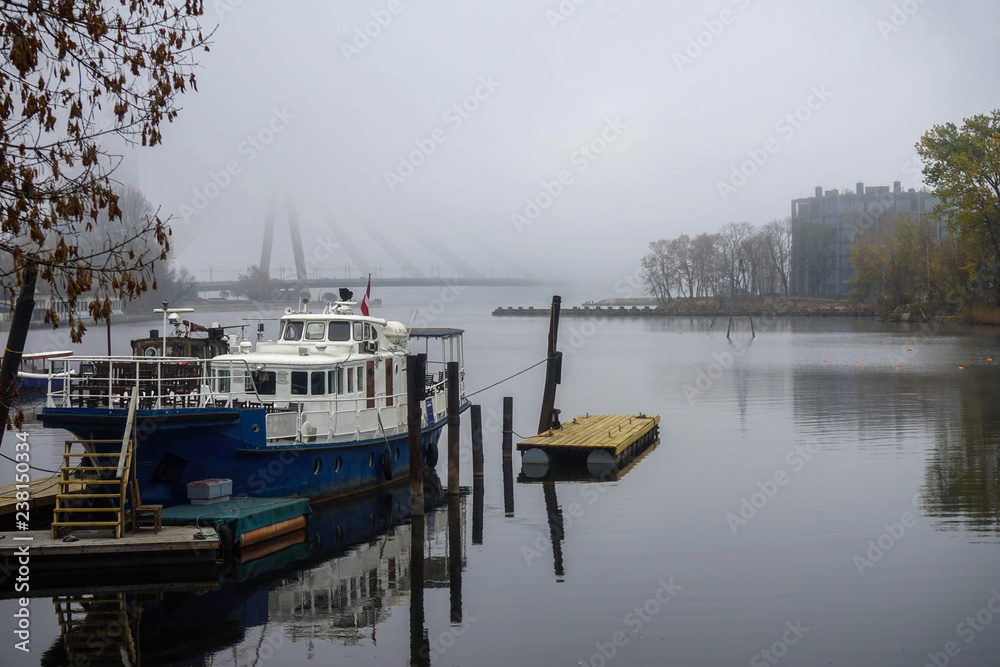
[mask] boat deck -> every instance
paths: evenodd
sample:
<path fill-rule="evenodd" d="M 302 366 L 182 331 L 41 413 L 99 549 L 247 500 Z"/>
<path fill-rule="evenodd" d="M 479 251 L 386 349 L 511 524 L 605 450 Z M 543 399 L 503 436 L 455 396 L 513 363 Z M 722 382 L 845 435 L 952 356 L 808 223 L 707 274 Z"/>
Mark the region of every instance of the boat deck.
<path fill-rule="evenodd" d="M 584 454 L 597 450 L 604 450 L 617 459 L 628 449 L 648 436 L 655 437 L 660 419 L 658 415 L 594 415 L 580 416 L 570 421 L 563 423 L 561 429 L 553 429 L 517 443 L 517 450 L 522 451 L 537 448 L 547 452 L 566 454 L 578 453 Z"/>

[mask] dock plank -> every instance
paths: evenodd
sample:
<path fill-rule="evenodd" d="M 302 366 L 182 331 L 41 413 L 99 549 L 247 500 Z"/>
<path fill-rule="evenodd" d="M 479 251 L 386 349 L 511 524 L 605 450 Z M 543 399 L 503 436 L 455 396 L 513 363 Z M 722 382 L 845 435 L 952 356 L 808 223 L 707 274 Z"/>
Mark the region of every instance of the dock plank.
<path fill-rule="evenodd" d="M 54 507 L 56 501 L 56 497 L 60 492 L 60 476 L 51 476 L 30 481 L 28 485 L 29 497 L 29 508 Z M 18 484 L 7 484 L 0 487 L 0 516 L 13 514 L 16 509 Z M 68 493 L 81 490 L 83 484 L 77 483 L 65 484 Z"/>
<path fill-rule="evenodd" d="M 80 539 L 75 542 L 63 542 L 61 538 L 52 538 L 49 530 L 17 531 L 0 532 L 0 558 L 15 556 L 20 546 L 29 545 L 31 556 L 58 556 L 108 554 L 136 554 L 152 552 L 181 551 L 217 551 L 220 547 L 220 540 L 216 537 L 195 540 L 194 536 L 199 530 L 193 527 L 165 527 L 156 533 L 150 530 L 142 530 L 133 535 L 127 534 L 121 538 L 106 535 L 106 530 L 99 536 L 89 536 L 80 531 L 73 533 Z"/>

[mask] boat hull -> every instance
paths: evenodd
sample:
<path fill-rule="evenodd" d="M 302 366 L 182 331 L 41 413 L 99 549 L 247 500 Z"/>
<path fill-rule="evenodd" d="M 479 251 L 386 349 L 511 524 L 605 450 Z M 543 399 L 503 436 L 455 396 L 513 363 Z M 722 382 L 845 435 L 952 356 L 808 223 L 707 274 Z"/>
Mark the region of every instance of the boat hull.
<path fill-rule="evenodd" d="M 341 442 L 288 442 L 268 445 L 264 436 L 265 413 L 263 409 L 198 408 L 165 410 L 141 410 L 137 412 L 137 475 L 143 502 L 169 505 L 187 502 L 187 483 L 212 478 L 232 479 L 234 496 L 279 497 L 298 496 L 313 499 L 334 499 L 381 487 L 407 477 L 409 473 L 409 452 L 406 434 Z M 126 411 L 122 409 L 90 408 L 43 408 L 38 417 L 46 427 L 64 428 L 84 440 L 121 440 L 125 427 Z M 422 429 L 422 447 L 425 461 L 435 462 L 443 421 Z M 116 451 L 116 445 L 99 445 Z"/>

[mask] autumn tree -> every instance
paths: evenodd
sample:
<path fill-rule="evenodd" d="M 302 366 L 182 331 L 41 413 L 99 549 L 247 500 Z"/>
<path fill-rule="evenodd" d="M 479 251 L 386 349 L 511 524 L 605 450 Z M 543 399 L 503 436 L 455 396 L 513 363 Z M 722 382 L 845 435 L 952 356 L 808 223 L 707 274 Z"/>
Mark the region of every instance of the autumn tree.
<path fill-rule="evenodd" d="M 177 117 L 177 96 L 194 85 L 195 52 L 208 47 L 197 22 L 204 9 L 198 0 L 132 0 L 129 4 L 96 0 L 79 2 L 44 1 L 6 2 L 0 8 L 0 146 L 0 248 L 11 256 L 10 266 L 0 275 L 0 284 L 12 302 L 16 288 L 36 274 L 53 296 L 66 301 L 72 313 L 79 300 L 85 300 L 92 316 L 99 321 L 110 316 L 110 305 L 101 295 L 113 294 L 127 300 L 152 287 L 154 263 L 167 257 L 169 229 L 155 214 L 124 234 L 93 242 L 100 217 L 120 222 L 123 212 L 111 177 L 120 160 L 120 141 L 151 147 L 162 142 L 161 124 Z M 78 342 L 86 329 L 84 323 L 69 315 L 70 338 Z M 45 314 L 46 323 L 58 324 L 54 309 Z"/>
<path fill-rule="evenodd" d="M 937 125 L 923 135 L 915 148 L 924 162 L 923 173 L 925 182 L 932 187 L 939 201 L 932 215 L 939 220 L 946 220 L 949 229 L 968 256 L 970 275 L 992 293 L 996 304 L 1000 304 L 1000 109 L 986 114 L 977 115 L 965 120 L 960 128 L 953 123 Z"/>
<path fill-rule="evenodd" d="M 167 255 L 169 230 L 156 215 L 112 244 L 87 245 L 102 213 L 111 221 L 121 220 L 122 210 L 111 179 L 124 144 L 154 146 L 162 142 L 161 124 L 177 117 L 177 96 L 195 85 L 196 52 L 208 48 L 198 22 L 204 7 L 200 0 L 131 0 L 127 3 L 104 0 L 9 0 L 0 5 L 0 248 L 10 261 L 0 273 L 0 285 L 12 304 L 18 291 L 10 336 L 0 372 L 0 417 L 5 421 L 13 390 L 13 376 L 20 358 L 37 279 L 54 298 L 68 303 L 70 338 L 78 343 L 87 327 L 72 314 L 82 300 L 95 320 L 106 320 L 112 314 L 108 294 L 128 300 L 153 287 L 154 264 Z M 49 308 L 44 321 L 57 326 L 56 310 Z"/>

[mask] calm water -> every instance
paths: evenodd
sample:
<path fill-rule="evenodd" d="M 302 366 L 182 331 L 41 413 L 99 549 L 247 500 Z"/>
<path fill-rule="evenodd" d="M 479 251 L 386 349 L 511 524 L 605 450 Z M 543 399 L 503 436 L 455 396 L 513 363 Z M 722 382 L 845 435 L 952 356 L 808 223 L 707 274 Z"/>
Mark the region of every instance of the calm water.
<path fill-rule="evenodd" d="M 379 497 L 319 511 L 310 540 L 256 565 L 237 568 L 220 584 L 189 592 L 122 594 L 128 609 L 143 664 L 242 665 L 327 663 L 406 665 L 422 627 L 434 665 L 858 665 L 994 665 L 1000 657 L 1000 482 L 999 334 L 985 328 L 935 327 L 819 318 L 759 322 L 752 341 L 745 321 L 727 342 L 724 321 L 677 319 L 635 322 L 562 320 L 559 346 L 567 354 L 557 400 L 565 418 L 584 413 L 659 413 L 662 441 L 617 482 L 514 483 L 512 513 L 505 511 L 499 416 L 502 395 L 514 396 L 515 431 L 530 436 L 537 421 L 544 368 L 538 368 L 473 398 L 483 406 L 487 448 L 481 541 L 474 493 L 432 512 L 422 530 L 401 522 L 394 502 Z M 494 305 L 546 305 L 547 295 L 468 289 L 441 312 L 438 290 L 388 292 L 377 315 L 405 320 L 410 309 L 422 307 L 431 324 L 466 328 L 467 388 L 483 387 L 544 358 L 546 320 L 490 317 Z M 2 664 L 67 664 L 52 597 L 33 599 L 31 655 L 16 652 L 6 629 L 0 647 Z M 35 464 L 45 466 L 44 443 L 59 439 L 33 425 Z M 463 485 L 472 485 L 467 416 L 463 429 Z M 156 322 L 115 328 L 116 342 L 142 334 Z M 45 332 L 33 332 L 29 349 L 66 345 Z M 422 553 L 424 587 L 414 586 L 414 552 Z M 9 629 L 13 604 L 0 600 L 0 625 Z M 100 352 L 103 332 L 92 332 L 85 345 Z M 347 547 L 328 536 L 345 529 Z M 202 317 L 233 322 L 235 313 Z M 4 482 L 13 475 L 6 463 L 0 469 Z"/>

